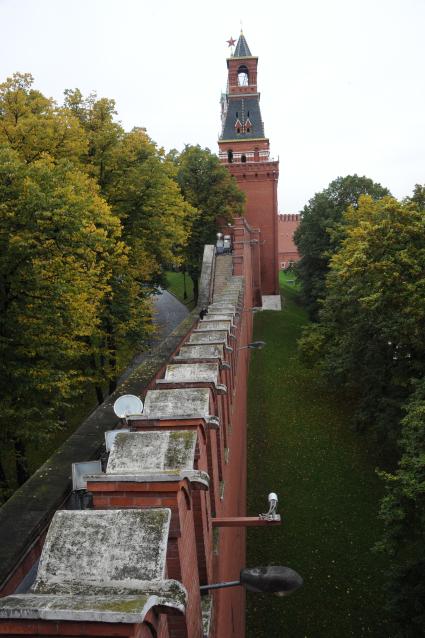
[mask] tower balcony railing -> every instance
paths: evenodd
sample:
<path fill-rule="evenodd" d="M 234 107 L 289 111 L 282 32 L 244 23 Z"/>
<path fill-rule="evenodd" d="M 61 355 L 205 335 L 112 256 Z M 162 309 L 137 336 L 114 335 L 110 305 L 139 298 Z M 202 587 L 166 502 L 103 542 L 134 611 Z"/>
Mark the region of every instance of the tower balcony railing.
<path fill-rule="evenodd" d="M 225 151 L 221 151 L 219 154 L 219 159 L 221 162 L 232 163 L 251 163 L 269 161 L 274 161 L 274 158 L 270 157 L 270 152 L 267 150 L 262 150 L 257 152 L 251 151 L 243 152 L 233 152 L 229 160 L 229 153 Z"/>

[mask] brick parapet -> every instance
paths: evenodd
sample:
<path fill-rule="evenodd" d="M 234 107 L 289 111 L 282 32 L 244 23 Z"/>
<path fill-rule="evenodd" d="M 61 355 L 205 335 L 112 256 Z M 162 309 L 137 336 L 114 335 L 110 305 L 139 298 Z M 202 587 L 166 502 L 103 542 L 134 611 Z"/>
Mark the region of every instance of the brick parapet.
<path fill-rule="evenodd" d="M 225 350 L 228 365 L 220 371 L 219 383 L 226 381 L 227 394 L 217 393 L 210 382 L 185 384 L 187 388 L 205 387 L 210 393 L 209 413 L 221 421 L 218 429 L 203 418 L 186 419 L 156 418 L 131 421 L 132 429 L 143 431 L 170 428 L 196 431 L 198 435 L 195 458 L 196 468 L 207 470 L 212 480 L 209 491 L 194 490 L 188 480 L 167 482 L 100 481 L 89 480 L 88 488 L 93 495 L 95 509 L 170 507 L 172 514 L 168 541 L 167 576 L 176 578 L 186 586 L 188 599 L 185 616 L 152 613 L 143 625 L 121 626 L 117 634 L 114 623 L 77 623 L 61 622 L 35 623 L 31 621 L 12 622 L 14 631 L 29 635 L 41 635 L 48 629 L 50 635 L 121 635 L 142 638 L 149 633 L 149 621 L 159 638 L 201 638 L 199 585 L 221 580 L 235 579 L 245 564 L 245 533 L 243 529 L 221 529 L 214 540 L 212 529 L 212 517 L 245 516 L 246 490 L 246 400 L 249 349 L 238 350 L 252 339 L 252 307 L 256 302 L 259 286 L 259 233 L 240 218 L 230 230 L 234 240 L 233 276 L 243 275 L 243 288 L 237 304 L 237 312 L 227 342 L 232 344 L 232 351 Z M 209 638 L 238 638 L 244 636 L 244 591 L 240 588 L 215 592 L 213 596 L 213 619 Z M 132 392 L 144 396 L 148 390 L 160 387 L 156 382 L 163 374 L 168 361 L 199 327 L 194 314 L 185 325 L 185 335 L 178 331 L 178 339 L 154 368 L 150 359 L 147 369 L 138 370 L 137 378 L 129 381 L 117 394 Z M 96 432 L 101 441 L 103 431 L 117 425 L 115 418 Z M 222 292 L 225 299 L 233 298 L 237 288 L 230 282 L 230 293 Z M 10 623 L 0 621 L 0 633 L 6 627 L 11 627 Z M 115 397 L 111 397 L 106 407 L 110 409 Z M 174 385 L 168 383 L 162 385 L 165 391 Z M 140 375 L 146 382 L 140 386 Z"/>
<path fill-rule="evenodd" d="M 80 426 L 0 509 L 0 596 L 4 596 L 14 591 L 39 557 L 42 544 L 40 540 L 46 532 L 55 511 L 65 506 L 71 494 L 70 466 L 75 462 L 86 461 L 98 458 L 104 446 L 104 432 L 116 428 L 117 419 L 113 411 L 113 403 L 122 394 L 135 394 L 143 397 L 149 388 L 154 386 L 158 377 L 162 376 L 165 367 L 196 324 L 199 312 L 204 303 L 208 303 L 212 288 L 211 278 L 214 271 L 214 246 L 209 246 L 205 251 L 200 286 L 200 305 L 189 314 L 169 336 L 165 338 L 111 395 L 86 418 Z"/>

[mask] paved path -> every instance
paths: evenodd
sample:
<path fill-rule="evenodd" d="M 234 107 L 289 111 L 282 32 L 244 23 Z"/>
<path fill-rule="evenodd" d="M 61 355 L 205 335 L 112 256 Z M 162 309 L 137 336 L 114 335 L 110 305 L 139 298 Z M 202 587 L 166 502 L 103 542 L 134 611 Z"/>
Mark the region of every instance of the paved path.
<path fill-rule="evenodd" d="M 164 289 L 160 295 L 156 295 L 154 300 L 155 308 L 155 314 L 154 321 L 158 328 L 158 333 L 155 338 L 155 341 L 160 341 L 173 331 L 189 313 L 188 308 L 174 296 Z"/>
<path fill-rule="evenodd" d="M 157 327 L 157 332 L 148 343 L 144 351 L 136 355 L 126 369 L 118 379 L 118 386 L 130 375 L 130 373 L 147 358 L 150 349 L 159 343 L 173 331 L 189 313 L 188 308 L 173 295 L 165 290 L 161 290 L 160 294 L 154 296 L 154 322 Z"/>

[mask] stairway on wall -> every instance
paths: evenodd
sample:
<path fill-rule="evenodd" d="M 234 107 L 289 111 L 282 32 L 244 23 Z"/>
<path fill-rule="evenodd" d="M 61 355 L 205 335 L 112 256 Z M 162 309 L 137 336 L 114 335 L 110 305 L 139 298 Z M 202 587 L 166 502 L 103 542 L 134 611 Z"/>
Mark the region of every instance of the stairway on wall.
<path fill-rule="evenodd" d="M 216 296 L 219 295 L 226 285 L 230 280 L 233 274 L 233 263 L 231 254 L 225 254 L 221 255 L 216 255 L 215 268 L 214 284 L 213 295 L 213 300 L 216 301 Z"/>

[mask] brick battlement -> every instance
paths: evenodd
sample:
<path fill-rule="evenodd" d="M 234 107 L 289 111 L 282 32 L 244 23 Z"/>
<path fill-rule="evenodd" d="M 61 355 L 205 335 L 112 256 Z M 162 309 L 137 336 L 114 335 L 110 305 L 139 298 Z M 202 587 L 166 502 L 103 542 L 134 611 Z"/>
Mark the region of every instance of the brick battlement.
<path fill-rule="evenodd" d="M 279 222 L 299 222 L 302 216 L 298 213 L 288 214 L 284 214 L 280 213 L 279 216 Z"/>
<path fill-rule="evenodd" d="M 245 527 L 216 527 L 213 534 L 214 520 L 233 520 L 246 515 L 246 402 L 249 349 L 240 349 L 252 339 L 252 307 L 258 303 L 259 234 L 239 218 L 233 227 L 225 230 L 233 235 L 233 254 L 217 256 L 206 246 L 201 292 L 202 307 L 208 306 L 209 313 L 200 320 L 195 310 L 127 380 L 0 510 L 1 593 L 0 606 L 0 635 L 109 636 L 176 638 L 241 638 L 244 634 L 244 590 L 236 587 L 201 596 L 200 586 L 219 581 L 234 580 L 245 565 Z M 126 429 L 114 438 L 104 472 L 86 477 L 88 493 L 92 495 L 91 509 L 76 509 L 69 479 L 71 463 L 100 457 L 104 431 L 123 427 L 111 409 L 117 396 L 131 392 L 144 398 L 144 413 L 127 418 Z"/>

